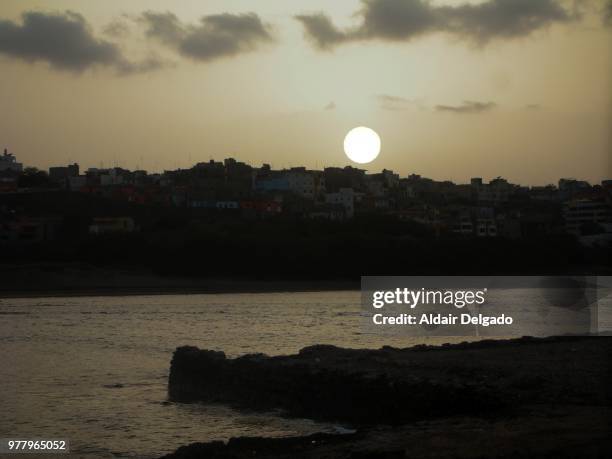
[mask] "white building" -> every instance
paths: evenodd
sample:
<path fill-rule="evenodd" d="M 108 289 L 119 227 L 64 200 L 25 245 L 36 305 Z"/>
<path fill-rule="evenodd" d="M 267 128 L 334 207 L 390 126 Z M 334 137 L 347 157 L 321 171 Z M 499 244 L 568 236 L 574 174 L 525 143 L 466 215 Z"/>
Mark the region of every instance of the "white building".
<path fill-rule="evenodd" d="M 583 226 L 589 224 L 600 225 L 604 225 L 608 223 L 612 223 L 612 209 L 608 203 L 601 201 L 586 199 L 569 201 L 565 206 L 564 212 L 566 231 L 571 234 L 577 235 L 581 235 L 581 230 Z"/>
<path fill-rule="evenodd" d="M 23 167 L 22 163 L 18 163 L 14 155 L 8 152 L 5 148 L 2 156 L 0 156 L 0 171 L 11 170 L 17 172 L 22 172 Z"/>
<path fill-rule="evenodd" d="M 115 173 L 112 172 L 108 174 L 104 174 L 100 175 L 100 185 L 105 186 L 121 185 L 124 184 L 124 177 Z"/>
<path fill-rule="evenodd" d="M 87 177 L 82 175 L 78 175 L 80 176 L 68 177 L 68 182 L 70 190 L 79 190 L 84 187 L 87 186 Z"/>
<path fill-rule="evenodd" d="M 131 217 L 98 217 L 93 219 L 92 223 L 89 227 L 90 234 L 96 234 L 96 235 L 112 233 L 128 233 L 136 231 L 138 229 L 133 218 Z"/>
<path fill-rule="evenodd" d="M 481 178 L 473 178 L 471 181 L 471 187 L 478 201 L 493 204 L 499 204 L 507 202 L 515 190 L 515 186 L 509 183 L 504 179 L 499 177 L 492 180 L 487 184 L 484 184 Z"/>
<path fill-rule="evenodd" d="M 236 201 L 217 201 L 214 206 L 218 209 L 239 209 L 239 203 Z"/>
<path fill-rule="evenodd" d="M 334 193 L 325 193 L 325 202 L 331 204 L 338 204 L 342 205 L 345 211 L 345 216 L 348 218 L 352 218 L 354 215 L 354 210 L 355 194 L 353 188 L 340 188 L 338 192 Z"/>
<path fill-rule="evenodd" d="M 385 185 L 383 181 L 378 180 L 374 180 L 368 179 L 366 183 L 367 183 L 367 189 L 369 194 L 374 197 L 383 197 L 385 194 Z"/>
<path fill-rule="evenodd" d="M 287 182 L 288 189 L 294 193 L 308 199 L 313 199 L 315 195 L 315 180 L 314 175 L 301 168 L 294 168 L 284 173 L 284 177 Z"/>
<path fill-rule="evenodd" d="M 476 235 L 479 237 L 495 237 L 498 235 L 497 226 L 495 220 L 491 218 L 478 218 L 476 224 Z"/>
<path fill-rule="evenodd" d="M 474 226 L 471 217 L 468 215 L 462 215 L 457 222 L 453 227 L 452 231 L 458 234 L 467 235 L 474 235 Z"/>

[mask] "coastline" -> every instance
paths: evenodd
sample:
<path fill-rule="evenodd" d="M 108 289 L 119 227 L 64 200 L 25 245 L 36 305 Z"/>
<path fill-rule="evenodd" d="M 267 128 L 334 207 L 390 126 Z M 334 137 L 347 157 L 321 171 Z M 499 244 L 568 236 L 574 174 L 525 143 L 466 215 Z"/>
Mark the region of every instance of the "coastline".
<path fill-rule="evenodd" d="M 20 265 L 0 265 L 0 299 L 23 298 L 120 296 L 177 295 L 208 294 L 226 294 L 337 291 L 360 291 L 360 282 L 348 280 L 279 280 L 177 277 L 163 276 L 143 270 L 112 269 L 78 264 L 24 264 Z"/>
<path fill-rule="evenodd" d="M 607 425 L 612 414 L 610 407 L 529 407 L 512 417 L 487 419 L 461 416 L 413 423 L 395 427 L 381 426 L 361 429 L 355 433 L 341 434 L 315 434 L 307 436 L 282 438 L 250 437 L 231 438 L 228 442 L 218 441 L 185 445 L 166 455 L 160 459 L 239 459 L 255 457 L 262 459 L 423 459 L 455 459 L 510 458 L 525 459 L 540 458 L 553 459 L 598 458 L 611 457 L 612 453 Z"/>
<path fill-rule="evenodd" d="M 132 296 L 188 295 L 211 294 L 287 293 L 339 291 L 359 291 L 359 286 L 349 282 L 325 282 L 321 281 L 301 282 L 230 281 L 226 282 L 213 281 L 208 286 L 191 287 L 170 287 L 158 288 L 140 287 L 128 288 L 100 287 L 93 289 L 72 289 L 68 290 L 58 289 L 32 290 L 0 290 L 0 299 L 77 297 Z"/>
<path fill-rule="evenodd" d="M 610 383 L 612 339 L 601 337 L 569 337 L 525 338 L 511 340 L 468 342 L 438 346 L 419 345 L 409 348 L 347 349 L 321 345 L 304 348 L 298 354 L 270 357 L 259 353 L 228 359 L 223 352 L 184 347 L 177 349 L 172 360 L 168 386 L 170 400 L 179 403 L 199 402 L 220 403 L 248 410 L 280 409 L 286 415 L 339 422 L 353 429 L 353 434 L 323 434 L 285 438 L 243 437 L 184 446 L 163 457 L 167 459 L 191 459 L 207 457 L 230 459 L 249 457 L 270 458 L 385 459 L 442 457 L 447 458 L 517 457 L 522 458 L 610 457 L 609 424 L 612 414 Z"/>

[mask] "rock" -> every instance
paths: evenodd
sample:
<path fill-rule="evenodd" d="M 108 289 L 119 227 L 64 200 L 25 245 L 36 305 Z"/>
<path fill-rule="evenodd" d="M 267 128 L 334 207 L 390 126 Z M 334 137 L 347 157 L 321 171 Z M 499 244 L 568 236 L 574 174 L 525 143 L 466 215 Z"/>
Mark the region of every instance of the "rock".
<path fill-rule="evenodd" d="M 554 459 L 611 457 L 612 445 L 609 440 L 610 407 L 566 407 L 559 413 L 559 407 L 539 407 L 536 413 L 526 411 L 510 418 L 488 420 L 471 417 L 453 417 L 435 421 L 365 429 L 350 435 L 317 434 L 303 437 L 283 438 L 232 438 L 225 444 L 221 442 L 197 443 L 182 447 L 163 459 L 241 459 L 246 458 L 269 459 L 398 459 L 402 458 L 421 459 L 513 458 L 524 459 L 536 457 Z"/>
<path fill-rule="evenodd" d="M 607 369 L 600 364 L 611 356 L 610 338 L 584 338 L 526 339 L 464 343 L 442 347 L 422 347 L 403 349 L 359 350 L 320 345 L 304 348 L 296 355 L 271 357 L 261 354 L 252 354 L 228 360 L 223 352 L 203 350 L 193 347 L 180 347 L 175 351 L 171 365 L 168 388 L 169 400 L 181 402 L 199 401 L 224 403 L 256 410 L 282 409 L 288 415 L 360 425 L 377 424 L 399 424 L 417 420 L 454 415 L 497 416 L 522 403 L 540 403 L 571 399 L 609 400 L 609 391 L 603 383 Z M 581 366 L 592 376 L 586 380 L 580 377 Z"/>
<path fill-rule="evenodd" d="M 181 402 L 195 401 L 220 402 L 251 409 L 283 409 L 289 415 L 347 422 L 357 429 L 355 433 L 337 435 L 329 434 L 290 438 L 237 438 L 227 442 L 199 443 L 180 448 L 166 459 L 231 459 L 253 457 L 261 459 L 347 459 L 446 458 L 612 457 L 608 420 L 612 417 L 611 377 L 612 337 L 565 337 L 543 339 L 527 338 L 504 341 L 467 342 L 443 347 L 423 346 L 405 349 L 355 350 L 322 345 L 304 348 L 297 355 L 270 357 L 259 353 L 228 360 L 224 353 L 188 347 L 178 348 L 173 355 L 168 387 L 170 400 Z"/>

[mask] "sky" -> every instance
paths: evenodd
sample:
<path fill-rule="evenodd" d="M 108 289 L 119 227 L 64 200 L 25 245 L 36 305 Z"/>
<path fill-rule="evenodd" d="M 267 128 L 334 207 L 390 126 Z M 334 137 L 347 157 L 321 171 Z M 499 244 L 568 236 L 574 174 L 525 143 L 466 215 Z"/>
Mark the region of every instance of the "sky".
<path fill-rule="evenodd" d="M 488 179 L 500 176 L 525 185 L 556 183 L 560 177 L 573 177 L 597 183 L 612 176 L 612 0 L 340 0 L 332 2 L 320 0 L 108 0 L 97 2 L 78 0 L 3 0 L 0 4 L 0 147 L 8 148 L 23 164 L 40 168 L 77 162 L 83 167 L 121 167 L 154 171 L 189 167 L 198 162 L 233 157 L 256 166 L 269 162 L 275 169 L 303 165 L 312 168 L 353 165 L 343 152 L 343 137 L 352 127 L 367 126 L 377 131 L 383 144 L 379 158 L 364 167 L 370 171 L 391 169 L 403 176 L 413 173 L 436 179 L 467 183 L 472 176 Z"/>

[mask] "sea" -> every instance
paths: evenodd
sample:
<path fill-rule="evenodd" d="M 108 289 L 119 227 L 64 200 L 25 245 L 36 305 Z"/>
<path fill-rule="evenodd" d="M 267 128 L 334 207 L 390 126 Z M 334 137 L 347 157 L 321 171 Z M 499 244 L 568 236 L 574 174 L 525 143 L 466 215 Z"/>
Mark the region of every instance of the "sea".
<path fill-rule="evenodd" d="M 171 403 L 167 399 L 167 380 L 173 351 L 179 346 L 191 345 L 225 352 L 228 357 L 260 352 L 272 355 L 294 353 L 306 346 L 323 343 L 356 348 L 376 348 L 384 345 L 409 346 L 416 343 L 413 337 L 382 337 L 363 333 L 360 321 L 360 291 L 337 292 L 71 297 L 0 299 L 0 438 L 48 438 L 69 440 L 72 457 L 104 458 L 119 457 L 148 458 L 159 457 L 189 443 L 228 439 L 239 436 L 258 436 L 277 437 L 343 431 L 343 426 L 285 417 L 276 412 L 265 413 L 240 411 L 221 405 Z"/>
<path fill-rule="evenodd" d="M 155 458 L 171 452 L 182 445 L 245 436 L 283 437 L 322 432 L 346 432 L 347 426 L 286 417 L 278 412 L 249 412 L 222 405 L 171 403 L 167 396 L 167 382 L 171 358 L 176 347 L 186 345 L 225 352 L 229 358 L 251 353 L 275 355 L 295 353 L 304 347 L 317 344 L 328 344 L 353 348 L 406 347 L 421 343 L 437 344 L 465 338 L 389 336 L 366 332 L 362 324 L 359 291 L 281 293 L 68 297 L 0 299 L 0 438 L 69 439 L 72 457 L 95 458 Z"/>

